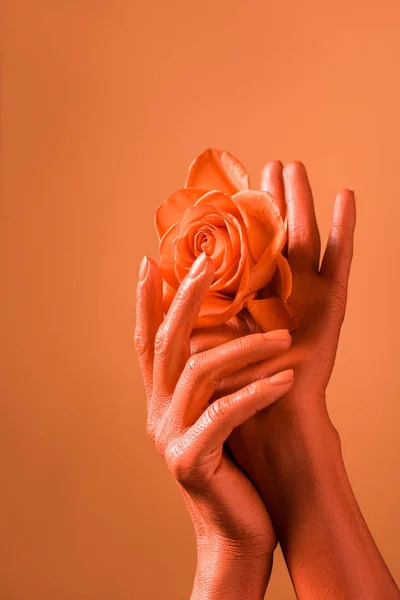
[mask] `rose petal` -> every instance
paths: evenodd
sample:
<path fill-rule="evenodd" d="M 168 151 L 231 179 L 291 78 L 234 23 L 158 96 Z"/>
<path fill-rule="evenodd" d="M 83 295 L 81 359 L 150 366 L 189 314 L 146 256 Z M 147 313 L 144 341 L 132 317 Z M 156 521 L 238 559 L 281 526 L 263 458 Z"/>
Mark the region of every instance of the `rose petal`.
<path fill-rule="evenodd" d="M 263 219 L 271 228 L 272 238 L 267 241 L 267 245 L 263 253 L 255 266 L 251 269 L 249 283 L 249 290 L 256 291 L 269 283 L 276 269 L 276 257 L 283 247 L 286 240 L 286 234 L 283 222 L 278 209 L 275 203 L 270 201 L 270 193 L 250 190 L 239 192 L 231 197 L 240 210 L 244 221 L 249 228 L 254 224 L 254 217 L 259 221 Z M 249 246 L 252 244 L 254 252 L 258 252 L 259 248 L 258 243 L 254 238 L 250 228 L 249 236 Z M 258 230 L 255 235 L 259 235 Z"/>
<path fill-rule="evenodd" d="M 180 283 L 186 276 L 189 272 L 189 268 L 182 267 L 179 263 L 175 261 L 174 270 L 174 271 L 176 278 L 179 282 Z"/>
<path fill-rule="evenodd" d="M 222 228 L 216 228 L 207 224 L 200 227 L 195 234 L 193 242 L 194 242 L 195 254 L 196 256 L 204 252 L 208 255 L 213 257 L 217 245 L 216 238 L 221 236 L 220 232 Z"/>
<path fill-rule="evenodd" d="M 226 228 L 229 235 L 230 243 L 230 247 L 227 243 L 227 250 L 231 247 L 231 251 L 227 253 L 224 257 L 221 265 L 215 265 L 215 281 L 217 281 L 219 276 L 223 276 L 226 271 L 231 268 L 234 260 L 238 265 L 242 249 L 242 241 L 245 237 L 244 228 L 244 224 L 237 207 L 227 195 L 214 191 L 207 194 L 200 199 L 199 203 L 196 203 L 196 207 L 203 207 L 208 200 L 213 203 L 208 206 L 213 206 L 215 211 L 219 213 L 223 223 Z M 230 277 L 233 277 L 231 272 Z"/>
<path fill-rule="evenodd" d="M 209 223 L 222 225 L 223 227 L 224 220 L 218 212 L 217 208 L 208 203 L 200 205 L 196 204 L 186 209 L 177 222 L 178 232 L 179 235 L 185 235 L 188 227 L 195 222 L 199 222 L 202 226 L 206 221 L 207 219 L 211 219 Z"/>
<path fill-rule="evenodd" d="M 276 219 L 279 215 L 279 210 L 268 192 L 262 192 L 250 190 L 235 194 L 231 199 L 238 207 L 248 233 L 249 247 L 250 252 L 256 262 L 260 260 L 265 250 L 273 239 L 276 231 L 279 226 Z"/>
<path fill-rule="evenodd" d="M 174 247 L 174 241 L 177 236 L 177 225 L 173 224 L 167 231 L 160 240 L 159 245 L 159 264 L 161 275 L 173 288 L 177 289 L 179 285 L 179 281 L 175 274 Z"/>
<path fill-rule="evenodd" d="M 184 267 L 190 268 L 191 265 L 194 261 L 197 255 L 195 252 L 194 241 L 196 233 L 202 225 L 201 221 L 191 223 L 184 235 L 178 236 L 175 239 L 173 243 L 173 250 L 174 258 Z"/>
<path fill-rule="evenodd" d="M 217 228 L 209 235 L 212 235 L 214 240 L 214 246 L 213 251 L 209 255 L 212 259 L 214 263 L 214 268 L 217 270 L 221 265 L 226 255 L 232 252 L 230 239 L 226 227 Z"/>
<path fill-rule="evenodd" d="M 224 323 L 238 313 L 243 307 L 245 300 L 243 299 L 239 302 L 233 303 L 231 299 L 209 295 L 204 303 L 203 303 L 201 311 L 195 323 L 195 328 L 214 327 Z"/>
<path fill-rule="evenodd" d="M 279 231 L 283 237 L 285 230 L 284 225 L 277 206 L 272 197 L 268 192 L 263 192 L 251 190 L 247 190 L 238 193 L 232 196 L 232 200 L 238 207 L 248 232 L 249 232 L 249 249 L 256 261 L 261 259 L 265 250 Z"/>
<path fill-rule="evenodd" d="M 230 197 L 223 193 L 216 191 L 210 191 L 196 202 L 196 207 L 200 207 L 208 204 L 214 208 L 221 216 L 229 233 L 232 246 L 232 256 L 233 260 L 239 259 L 244 247 L 247 255 L 247 245 L 248 247 L 247 233 L 241 213 L 237 206 Z M 216 271 L 216 279 L 220 274 L 223 275 L 226 270 L 230 268 L 230 262 L 226 259 L 220 269 Z"/>
<path fill-rule="evenodd" d="M 226 218 L 226 214 L 231 214 L 237 218 L 241 218 L 240 210 L 238 208 L 236 204 L 230 196 L 225 193 L 213 190 L 208 192 L 196 201 L 195 206 L 201 206 L 205 204 L 212 205 L 218 212 L 222 216 Z"/>
<path fill-rule="evenodd" d="M 244 268 L 241 282 L 237 293 L 235 297 L 230 298 L 219 292 L 209 293 L 203 301 L 195 327 L 209 327 L 219 325 L 226 322 L 238 313 L 243 307 L 246 301 L 253 298 L 255 294 L 247 296 L 246 291 L 248 286 L 249 270 L 247 263 Z"/>
<path fill-rule="evenodd" d="M 232 251 L 230 252 L 229 245 L 226 246 L 227 251 L 225 256 L 220 255 L 221 263 L 215 256 L 215 278 L 214 283 L 218 287 L 219 276 L 223 276 L 228 270 L 230 275 L 223 280 L 230 283 L 226 291 L 229 294 L 234 294 L 238 288 L 238 281 L 241 276 L 242 266 L 248 255 L 247 246 L 247 235 L 241 215 L 239 210 L 229 196 L 217 191 L 211 191 L 203 196 L 194 206 L 188 208 L 182 215 L 177 224 L 179 236 L 184 236 L 193 222 L 220 224 L 221 230 L 224 226 L 229 234 Z M 235 262 L 239 267 L 240 271 L 235 278 L 235 272 L 230 268 Z M 175 271 L 178 278 L 182 273 L 178 266 Z M 183 264 L 180 259 L 178 263 Z"/>
<path fill-rule="evenodd" d="M 229 194 L 233 194 L 238 191 L 251 188 L 248 174 L 244 167 L 238 160 L 225 150 L 221 150 L 213 148 L 208 148 L 191 163 L 185 185 L 186 188 L 199 188 L 211 190 L 217 190 Z"/>
<path fill-rule="evenodd" d="M 191 214 L 198 208 L 211 207 L 220 214 L 224 221 L 231 240 L 232 252 L 232 260 L 229 254 L 224 259 L 220 267 L 216 264 L 215 280 L 211 288 L 213 290 L 223 290 L 227 294 L 235 294 L 238 288 L 238 283 L 242 273 L 243 264 L 248 259 L 248 242 L 247 233 L 242 216 L 238 207 L 229 196 L 218 191 L 210 191 L 197 201 L 194 207 L 186 212 L 181 221 L 184 225 Z M 236 274 L 232 266 L 237 263 L 238 268 Z M 250 266 L 254 266 L 252 260 Z M 199 215 L 204 213 L 198 212 Z M 220 275 L 222 279 L 220 282 Z"/>
<path fill-rule="evenodd" d="M 194 260 L 203 250 L 199 249 L 198 244 L 199 235 L 207 233 L 209 241 L 205 250 L 207 254 L 213 258 L 215 270 L 219 269 L 226 253 L 231 254 L 229 246 L 229 237 L 226 231 L 225 220 L 221 215 L 209 213 L 216 210 L 210 205 L 204 205 L 200 206 L 194 206 L 187 209 L 178 222 L 178 235 L 174 243 L 174 258 L 177 263 L 184 268 L 189 268 Z"/>
<path fill-rule="evenodd" d="M 234 264 L 238 266 L 240 258 L 240 235 L 235 224 L 230 220 L 234 218 L 231 217 L 225 221 L 227 238 L 226 245 L 226 250 L 219 268 L 216 264 L 215 277 L 215 281 L 216 281 L 231 269 Z M 229 275 L 232 276 L 233 272 Z"/>
<path fill-rule="evenodd" d="M 232 263 L 232 267 L 227 269 L 222 275 L 221 277 L 215 280 L 210 289 L 215 291 L 219 290 L 228 295 L 233 295 L 237 293 L 243 274 L 244 266 L 247 265 L 247 269 L 249 269 L 248 259 L 247 238 L 244 230 L 237 219 L 230 215 L 230 219 L 232 219 L 233 223 L 236 227 L 234 230 L 232 227 L 232 237 L 233 241 L 232 245 L 233 251 L 233 258 L 235 262 Z M 238 269 L 234 270 L 232 268 L 236 264 Z M 240 237 L 237 243 L 237 235 Z"/>
<path fill-rule="evenodd" d="M 163 311 L 165 313 L 167 313 L 177 290 L 172 287 L 164 280 L 163 281 L 163 297 L 162 301 Z"/>
<path fill-rule="evenodd" d="M 291 293 L 292 289 L 292 273 L 288 262 L 286 258 L 281 254 L 276 255 L 277 268 L 271 281 L 271 286 L 284 301 L 287 301 Z"/>
<path fill-rule="evenodd" d="M 277 296 L 271 296 L 270 298 L 264 299 L 251 299 L 246 302 L 246 308 L 256 323 L 266 332 L 278 329 L 287 329 L 291 331 L 295 330 L 298 326 L 299 322 L 295 312 L 289 304 Z"/>
<path fill-rule="evenodd" d="M 163 201 L 156 209 L 154 220 L 156 229 L 159 239 L 163 236 L 170 227 L 177 222 L 184 211 L 191 206 L 202 196 L 208 191 L 206 190 L 186 187 L 179 190 Z"/>
<path fill-rule="evenodd" d="M 286 203 L 284 185 L 282 174 L 282 166 L 273 161 L 266 164 L 262 170 L 261 183 L 261 189 L 272 194 L 274 200 L 280 212 L 282 218 L 285 222 L 286 216 Z"/>

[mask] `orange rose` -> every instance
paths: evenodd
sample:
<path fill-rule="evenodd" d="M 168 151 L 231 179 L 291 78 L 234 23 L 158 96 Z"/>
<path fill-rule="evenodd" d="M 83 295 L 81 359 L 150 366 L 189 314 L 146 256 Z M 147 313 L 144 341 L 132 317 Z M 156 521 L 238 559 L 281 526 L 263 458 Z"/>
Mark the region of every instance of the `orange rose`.
<path fill-rule="evenodd" d="M 250 189 L 249 176 L 242 164 L 226 151 L 210 148 L 197 157 L 190 166 L 185 185 L 158 206 L 155 216 L 155 225 L 159 237 L 160 268 L 163 279 L 163 310 L 167 311 L 180 284 L 197 256 L 204 251 L 213 259 L 215 270 L 215 276 L 206 298 L 201 307 L 196 327 L 210 327 L 225 323 L 245 307 L 259 326 L 265 331 L 280 328 L 294 329 L 297 325 L 295 316 L 287 301 L 292 289 L 292 274 L 287 260 L 282 254 L 286 239 L 286 229 L 278 208 L 269 192 Z"/>

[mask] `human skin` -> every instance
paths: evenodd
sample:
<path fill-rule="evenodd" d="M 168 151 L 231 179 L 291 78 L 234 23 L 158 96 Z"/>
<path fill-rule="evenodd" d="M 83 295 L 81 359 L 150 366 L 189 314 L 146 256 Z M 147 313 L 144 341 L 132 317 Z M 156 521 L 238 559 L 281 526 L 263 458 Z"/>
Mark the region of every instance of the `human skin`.
<path fill-rule="evenodd" d="M 204 252 L 195 261 L 188 276 L 183 281 L 164 319 L 162 308 L 162 280 L 157 264 L 145 256 L 141 266 L 137 291 L 135 343 L 145 384 L 148 403 L 148 433 L 176 480 L 185 500 L 193 522 L 197 540 L 198 560 L 192 599 L 263 599 L 269 579 L 276 537 L 263 500 L 253 485 L 231 458 L 223 446 L 233 429 L 289 391 L 293 384 L 293 370 L 289 369 L 267 378 L 258 379 L 246 386 L 209 404 L 220 378 L 232 376 L 246 366 L 276 356 L 288 348 L 286 332 L 257 333 L 233 340 L 191 357 L 190 337 L 202 303 L 215 274 L 213 263 Z"/>
<path fill-rule="evenodd" d="M 247 367 L 222 381 L 214 395 L 214 399 L 278 370 L 293 368 L 295 373 L 294 385 L 278 402 L 259 412 L 233 432 L 228 441 L 234 457 L 257 487 L 269 511 L 298 598 L 321 600 L 359 598 L 375 600 L 392 600 L 400 598 L 399 589 L 390 574 L 371 536 L 352 491 L 343 460 L 339 435 L 329 417 L 326 404 L 326 388 L 333 369 L 341 327 L 344 320 L 356 217 L 354 193 L 349 188 L 337 194 L 327 246 L 320 266 L 320 237 L 316 221 L 312 194 L 306 171 L 302 163 L 296 162 L 283 166 L 278 160 L 267 164 L 263 173 L 262 188 L 272 193 L 288 221 L 288 240 L 287 255 L 293 276 L 293 290 L 289 301 L 300 318 L 300 324 L 291 337 L 287 331 L 287 352 Z M 244 311 L 225 325 L 193 332 L 191 348 L 194 354 L 234 338 L 260 331 L 249 315 Z"/>

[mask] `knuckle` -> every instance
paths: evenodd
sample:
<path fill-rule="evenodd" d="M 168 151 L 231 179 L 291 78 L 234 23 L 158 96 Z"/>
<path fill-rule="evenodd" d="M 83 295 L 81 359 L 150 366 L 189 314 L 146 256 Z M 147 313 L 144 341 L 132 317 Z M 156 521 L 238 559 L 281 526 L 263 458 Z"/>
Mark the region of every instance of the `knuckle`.
<path fill-rule="evenodd" d="M 207 415 L 208 419 L 212 422 L 217 422 L 226 419 L 229 412 L 229 402 L 223 399 L 219 399 L 214 401 L 207 409 Z"/>
<path fill-rule="evenodd" d="M 155 410 L 151 410 L 148 414 L 146 424 L 147 434 L 150 438 L 159 453 L 160 453 L 162 456 L 168 439 L 168 431 L 165 425 L 164 419 L 160 420 L 159 416 Z"/>
<path fill-rule="evenodd" d="M 246 387 L 244 392 L 243 393 L 244 398 L 242 399 L 249 398 L 253 398 L 256 396 L 257 390 L 257 386 L 255 383 L 251 383 Z"/>
<path fill-rule="evenodd" d="M 200 353 L 192 355 L 188 360 L 185 366 L 184 373 L 184 379 L 191 387 L 198 385 L 204 386 L 204 391 L 211 389 L 213 391 L 215 388 L 216 384 L 213 377 L 213 366 L 216 363 L 212 359 L 213 354 L 208 352 Z"/>
<path fill-rule="evenodd" d="M 306 248 L 304 245 L 310 238 L 310 228 L 308 224 L 304 222 L 300 221 L 291 225 L 291 234 L 293 238 L 293 242 L 296 247 L 298 254 L 301 250 L 301 255 L 305 257 L 309 256 L 310 250 L 308 246 Z"/>
<path fill-rule="evenodd" d="M 179 483 L 184 484 L 190 480 L 191 474 L 191 466 L 190 461 L 176 442 L 166 448 L 164 455 L 164 459 L 169 470 L 173 476 Z"/>
<path fill-rule="evenodd" d="M 328 320 L 334 323 L 340 323 L 344 318 L 344 311 L 343 306 L 341 300 L 337 297 L 331 295 L 328 300 L 325 307 L 324 312 Z"/>
<path fill-rule="evenodd" d="M 234 342 L 234 350 L 239 352 L 248 350 L 250 344 L 250 340 L 249 340 L 246 335 L 245 337 L 241 337 L 237 338 Z"/>
<path fill-rule="evenodd" d="M 344 318 L 346 305 L 346 291 L 345 287 L 341 284 L 337 284 L 330 290 L 328 299 L 327 306 L 330 316 L 337 322 L 342 322 Z"/>
<path fill-rule="evenodd" d="M 134 343 L 136 351 L 138 356 L 141 357 L 148 353 L 150 349 L 150 345 L 147 338 L 143 335 L 142 334 L 137 332 L 134 336 Z"/>
<path fill-rule="evenodd" d="M 332 304 L 330 308 L 330 316 L 333 322 L 338 324 L 342 324 L 344 320 L 344 311 L 336 304 Z"/>
<path fill-rule="evenodd" d="M 162 457 L 164 454 L 166 444 L 165 443 L 165 438 L 164 431 L 160 429 L 155 432 L 154 437 L 154 444 L 157 450 Z"/>
<path fill-rule="evenodd" d="M 154 349 L 157 354 L 161 354 L 165 353 L 166 350 L 168 345 L 168 332 L 165 327 L 166 326 L 161 325 L 158 330 L 156 334 L 154 345 Z"/>
<path fill-rule="evenodd" d="M 191 377 L 198 377 L 198 376 L 202 369 L 202 361 L 199 355 L 197 354 L 193 354 L 188 360 L 186 364 L 186 367 L 187 375 Z"/>
<path fill-rule="evenodd" d="M 332 224 L 333 228 L 346 234 L 352 234 L 355 228 L 354 227 L 354 223 L 346 220 L 342 220 L 337 218 L 333 218 L 332 220 Z"/>
<path fill-rule="evenodd" d="M 156 428 L 154 422 L 155 421 L 151 418 L 149 417 L 147 418 L 146 429 L 147 435 L 148 435 L 153 443 L 155 443 L 156 433 Z"/>
<path fill-rule="evenodd" d="M 346 297 L 347 291 L 347 285 L 339 279 L 337 278 L 332 278 L 330 282 L 330 292 L 334 295 L 342 297 Z"/>
<path fill-rule="evenodd" d="M 352 258 L 353 254 L 353 244 L 352 239 L 349 234 L 347 230 L 348 227 L 338 223 L 336 225 L 333 223 L 332 227 L 335 233 L 329 239 L 327 243 L 327 248 L 329 248 L 330 252 L 336 254 L 334 255 L 342 256 L 346 258 Z"/>

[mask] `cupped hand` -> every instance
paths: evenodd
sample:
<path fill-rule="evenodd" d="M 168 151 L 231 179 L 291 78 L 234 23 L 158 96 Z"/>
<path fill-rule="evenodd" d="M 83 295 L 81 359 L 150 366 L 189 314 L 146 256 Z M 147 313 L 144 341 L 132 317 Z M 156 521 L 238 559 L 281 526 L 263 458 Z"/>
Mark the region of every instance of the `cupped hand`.
<path fill-rule="evenodd" d="M 145 384 L 148 403 L 148 432 L 180 487 L 191 515 L 198 539 L 209 545 L 215 542 L 225 547 L 245 548 L 250 556 L 270 556 L 276 544 L 274 531 L 263 501 L 246 475 L 240 470 L 224 447 L 224 443 L 235 428 L 288 392 L 292 388 L 293 370 L 286 370 L 272 378 L 259 378 L 214 401 L 210 402 L 221 379 L 233 377 L 236 372 L 277 356 L 290 346 L 290 338 L 284 332 L 258 333 L 235 339 L 214 347 L 210 343 L 207 350 L 191 355 L 190 340 L 200 306 L 213 278 L 213 262 L 203 253 L 193 264 L 190 272 L 181 285 L 165 318 L 162 311 L 162 280 L 157 264 L 151 259 L 143 259 L 137 290 L 135 344 Z"/>

